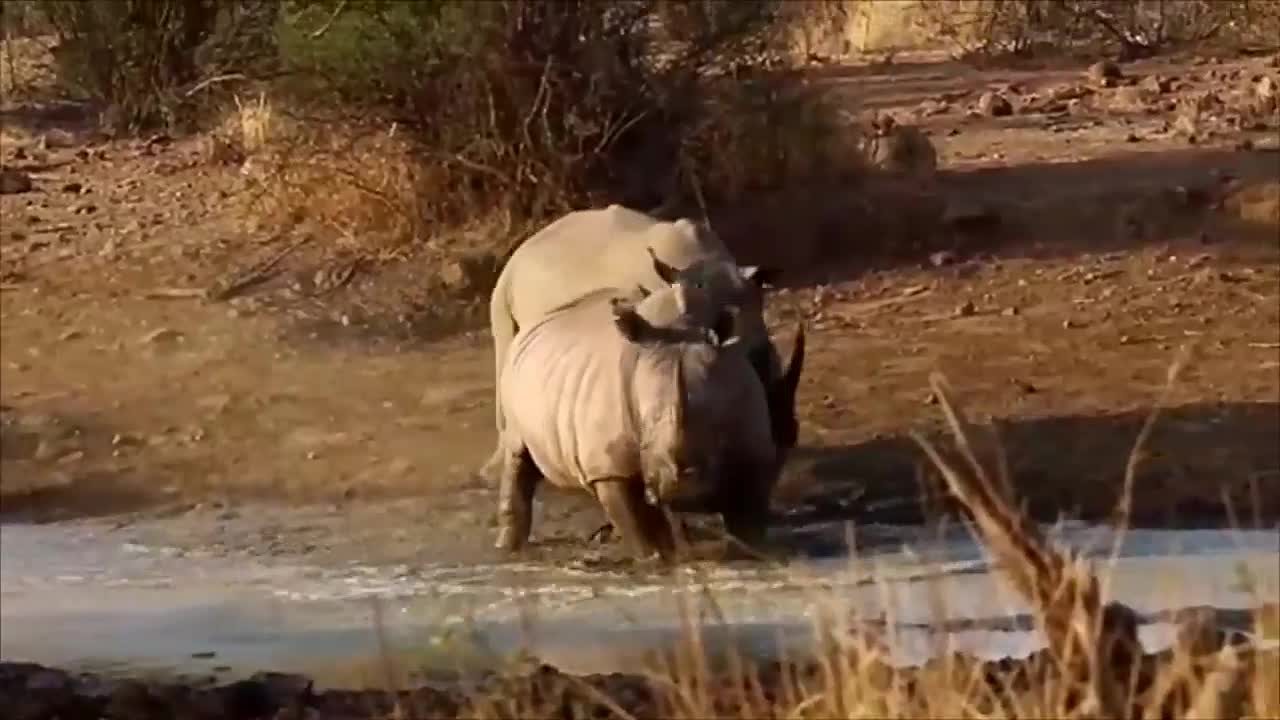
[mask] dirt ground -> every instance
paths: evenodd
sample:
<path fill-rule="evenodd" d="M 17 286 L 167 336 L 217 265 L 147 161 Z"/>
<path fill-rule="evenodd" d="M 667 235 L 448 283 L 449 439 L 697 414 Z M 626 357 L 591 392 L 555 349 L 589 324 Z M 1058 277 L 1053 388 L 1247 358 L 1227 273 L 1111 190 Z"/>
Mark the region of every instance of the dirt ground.
<path fill-rule="evenodd" d="M 798 318 L 808 322 L 810 352 L 800 395 L 803 435 L 776 502 L 793 514 L 860 520 L 915 520 L 919 455 L 905 438 L 910 429 L 936 427 L 940 413 L 928 395 L 927 374 L 942 369 L 975 417 L 997 420 L 1018 488 L 1038 516 L 1104 517 L 1113 506 L 1130 448 L 1181 346 L 1194 346 L 1139 470 L 1135 511 L 1141 525 L 1277 521 L 1280 505 L 1280 115 L 1247 110 L 1260 77 L 1280 78 L 1277 57 L 1175 58 L 1128 63 L 1118 87 L 1098 88 L 1078 66 L 978 70 L 943 62 L 819 69 L 813 75 L 862 110 L 889 112 L 926 130 L 938 148 L 940 175 L 929 181 L 874 177 L 856 190 L 808 195 L 802 213 L 793 198 L 770 198 L 716 219 L 743 262 L 775 261 L 789 274 L 768 310 L 786 351 Z M 493 443 L 491 348 L 473 296 L 457 310 L 429 288 L 446 267 L 433 255 L 371 264 L 323 235 L 247 230 L 243 215 L 251 185 L 238 168 L 209 162 L 202 138 L 109 141 L 94 137 L 78 108 L 8 99 L 3 110 L 3 165 L 32 177 L 31 191 L 0 195 L 1 510 L 6 517 L 45 520 L 131 511 L 168 512 L 269 500 L 369 508 L 370 524 L 401 523 L 487 546 L 494 491 L 471 476 Z M 274 260 L 269 278 L 222 301 L 202 295 Z M 553 493 L 535 534 L 544 538 L 567 532 Z M 871 257 L 859 244 L 871 236 L 902 238 L 901 253 Z M 1011 100 L 1011 113 L 994 116 L 974 109 L 989 89 Z"/>

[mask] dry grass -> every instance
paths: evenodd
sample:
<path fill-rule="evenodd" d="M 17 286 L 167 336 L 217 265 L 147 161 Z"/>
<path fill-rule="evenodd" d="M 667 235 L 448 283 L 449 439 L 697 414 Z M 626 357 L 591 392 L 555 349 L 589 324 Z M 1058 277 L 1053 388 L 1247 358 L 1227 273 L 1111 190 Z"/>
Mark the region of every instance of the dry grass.
<path fill-rule="evenodd" d="M 815 651 L 803 657 L 762 664 L 734 653 L 716 654 L 705 645 L 702 614 L 681 599 L 682 642 L 658 658 L 643 681 L 621 682 L 602 676 L 580 678 L 548 672 L 502 681 L 472 698 L 472 714 L 479 717 L 580 716 L 702 718 L 934 718 L 1266 718 L 1280 714 L 1280 653 L 1227 642 L 1211 611 L 1193 610 L 1176 617 L 1178 636 L 1170 650 L 1144 655 L 1137 635 L 1138 613 L 1106 598 L 1106 580 L 1083 558 L 1050 542 L 1015 506 L 999 450 L 992 468 L 981 460 L 974 431 L 942 378 L 931 381 L 956 447 L 945 453 L 923 436 L 916 439 L 954 497 L 962 504 L 1012 589 L 1030 604 L 1047 647 L 1024 660 L 984 662 L 954 651 L 940 631 L 934 659 L 920 667 L 901 667 L 891 657 L 893 618 L 860 618 L 839 605 L 815 619 Z M 1257 610 L 1255 625 L 1259 637 L 1274 636 L 1279 610 L 1273 602 Z M 1158 417 L 1154 412 L 1136 444 L 1128 476 L 1132 480 L 1147 433 Z M 402 717 L 418 717 L 427 710 L 402 708 Z M 938 622 L 945 619 L 944 598 L 937 598 Z M 1182 363 L 1175 363 L 1168 376 L 1172 387 Z"/>
<path fill-rule="evenodd" d="M 254 190 L 246 218 L 252 232 L 297 227 L 327 230 L 339 247 L 377 253 L 420 237 L 422 171 L 412 160 L 411 148 L 396 132 L 395 125 L 379 127 L 322 126 L 293 121 L 263 98 L 239 105 L 225 120 L 220 136 L 228 139 L 241 168 Z"/>

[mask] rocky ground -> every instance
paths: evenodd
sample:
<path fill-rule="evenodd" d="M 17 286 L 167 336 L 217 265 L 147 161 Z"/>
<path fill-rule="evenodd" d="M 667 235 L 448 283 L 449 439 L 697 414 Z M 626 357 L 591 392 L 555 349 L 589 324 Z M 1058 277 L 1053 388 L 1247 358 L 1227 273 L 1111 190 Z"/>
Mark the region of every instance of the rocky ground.
<path fill-rule="evenodd" d="M 1132 443 L 1160 393 L 1179 347 L 1193 346 L 1137 477 L 1136 520 L 1147 526 L 1275 522 L 1280 514 L 1280 117 L 1276 110 L 1277 57 L 1160 57 L 1111 70 L 1064 64 L 979 70 L 937 61 L 817 69 L 812 74 L 860 110 L 887 112 L 922 129 L 938 149 L 938 175 L 883 177 L 848 192 L 797 190 L 715 218 L 745 262 L 777 262 L 789 273 L 769 312 L 785 346 L 798 318 L 810 323 L 809 362 L 801 390 L 802 444 L 776 499 L 781 523 L 824 519 L 918 520 L 917 455 L 904 434 L 938 421 L 926 375 L 943 369 L 975 416 L 997 420 L 1019 491 L 1039 517 L 1103 518 L 1112 508 Z M 170 519 L 161 544 L 309 554 L 413 556 L 426 547 L 485 548 L 490 542 L 493 490 L 471 476 L 491 444 L 491 349 L 476 313 L 484 298 L 467 263 L 434 250 L 375 257 L 317 227 L 303 234 L 248 222 L 262 178 L 211 155 L 205 138 L 107 140 L 96 136 L 82 108 L 45 97 L 5 97 L 0 162 L 0 510 L 6 519 L 46 521 L 100 515 Z M 293 679 L 198 691 L 78 679 L 47 669 L 5 665 L 0 690 L 19 717 L 254 717 L 299 696 Z M 601 515 L 582 498 L 545 494 L 532 552 L 553 559 L 577 554 Z M 651 701 L 639 679 L 594 679 L 591 686 L 618 685 L 632 694 L 622 707 L 643 716 Z M 326 717 L 354 716 L 373 696 L 321 695 Z M 422 690 L 432 712 L 451 717 L 462 704 L 460 693 Z M 889 239 L 891 258 L 865 252 Z"/>
<path fill-rule="evenodd" d="M 778 500 L 783 508 L 808 503 L 824 512 L 893 518 L 886 500 L 916 493 L 915 454 L 902 438 L 909 429 L 936 420 L 924 382 L 929 370 L 944 369 L 979 416 L 1000 420 L 1011 463 L 1034 510 L 1046 516 L 1106 514 L 1138 427 L 1156 400 L 1177 349 L 1190 342 L 1196 352 L 1172 393 L 1142 473 L 1136 510 L 1142 523 L 1226 522 L 1224 497 L 1236 513 L 1278 517 L 1280 274 L 1276 264 L 1280 182 L 1273 58 L 1167 58 L 1123 66 L 1118 77 L 1095 68 L 976 70 L 943 63 L 814 71 L 837 92 L 923 129 L 938 147 L 940 174 L 921 180 L 887 176 L 863 186 L 858 204 L 839 194 L 776 235 L 768 225 L 793 219 L 763 199 L 755 211 L 725 214 L 720 226 L 745 259 L 779 262 L 793 279 L 772 300 L 770 313 L 785 346 L 797 318 L 810 323 L 810 360 L 800 396 L 803 444 Z M 484 296 L 466 292 L 467 270 L 431 253 L 376 263 L 324 235 L 246 230 L 247 196 L 261 185 L 242 169 L 209 160 L 202 138 L 105 141 L 69 106 L 46 103 L 5 107 L 5 171 L 32 184 L 2 195 L 3 510 L 7 515 L 42 519 L 264 499 L 350 503 L 395 496 L 412 507 L 403 516 L 432 525 L 460 503 L 485 517 L 490 500 L 470 474 L 491 444 L 489 343 L 472 312 Z M 908 259 L 876 259 L 856 247 L 874 234 L 921 245 Z M 827 222 L 843 202 L 843 227 Z"/>
<path fill-rule="evenodd" d="M 746 675 L 714 670 L 676 688 L 639 675 L 622 674 L 571 676 L 545 664 L 525 672 L 450 685 L 426 686 L 410 690 L 317 690 L 307 677 L 267 672 L 248 679 L 221 685 L 195 680 L 114 680 L 86 673 L 73 674 L 32 664 L 0 663 L 0 702 L 19 720 L 70 720 L 180 718 L 184 720 L 330 719 L 400 717 L 423 718 L 486 717 L 781 717 L 800 707 L 859 708 L 880 713 L 962 707 L 959 697 L 968 697 L 964 708 L 986 707 L 998 713 L 1014 713 L 1043 701 L 1044 682 L 1054 674 L 1051 658 L 1039 652 L 1021 660 L 982 661 L 958 654 L 917 668 L 895 669 L 871 659 L 862 661 L 857 678 L 850 680 L 848 706 L 826 691 L 830 666 L 814 662 L 790 664 L 770 663 Z M 1268 691 L 1250 684 L 1280 663 L 1280 653 L 1240 647 L 1241 673 L 1232 677 L 1247 699 L 1233 709 L 1248 712 Z M 1134 696 L 1142 699 L 1174 654 L 1170 651 L 1143 657 Z M 1181 702 L 1175 692 L 1164 697 L 1170 708 Z M 815 705 L 825 694 L 827 705 Z M 987 694 L 976 690 L 985 683 Z"/>

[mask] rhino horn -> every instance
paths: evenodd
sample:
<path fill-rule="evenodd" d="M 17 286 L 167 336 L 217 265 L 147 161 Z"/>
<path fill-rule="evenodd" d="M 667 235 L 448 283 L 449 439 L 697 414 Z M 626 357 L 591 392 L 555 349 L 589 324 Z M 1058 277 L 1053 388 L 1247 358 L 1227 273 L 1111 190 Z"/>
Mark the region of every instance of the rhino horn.
<path fill-rule="evenodd" d="M 722 346 L 727 345 L 734 336 L 736 329 L 736 314 L 730 309 L 727 308 L 720 311 L 717 315 L 711 330 L 715 345 Z"/>
<path fill-rule="evenodd" d="M 658 258 L 652 247 L 648 247 L 647 249 L 652 261 L 653 268 L 658 277 L 668 284 L 674 284 L 678 279 L 680 274 L 679 270 Z"/>
<path fill-rule="evenodd" d="M 805 351 L 805 336 L 803 323 L 798 324 L 797 332 L 787 370 L 782 380 L 786 395 L 793 407 L 795 397 L 803 367 Z"/>

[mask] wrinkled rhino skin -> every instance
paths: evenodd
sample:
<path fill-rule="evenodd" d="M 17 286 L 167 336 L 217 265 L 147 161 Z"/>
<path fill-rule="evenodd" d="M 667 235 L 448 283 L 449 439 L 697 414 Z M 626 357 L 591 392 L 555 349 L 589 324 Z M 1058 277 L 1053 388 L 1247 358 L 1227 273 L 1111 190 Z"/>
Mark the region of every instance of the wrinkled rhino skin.
<path fill-rule="evenodd" d="M 561 217 L 532 236 L 513 252 L 497 278 L 490 302 L 490 328 L 493 336 L 495 360 L 495 423 L 499 436 L 506 423 L 499 388 L 508 350 L 517 332 L 537 322 L 552 312 L 597 291 L 608 288 L 633 289 L 654 292 L 670 284 L 675 276 L 693 276 L 722 301 L 732 300 L 742 308 L 736 319 L 737 333 L 743 337 L 762 385 L 779 376 L 780 364 L 763 320 L 762 289 L 774 273 L 757 267 L 740 268 L 722 242 L 705 225 L 686 219 L 666 222 L 615 204 L 605 208 L 576 211 Z M 785 398 L 769 397 L 770 413 L 780 446 L 787 450 L 795 445 L 796 427 L 794 404 L 774 406 Z M 479 472 L 491 479 L 501 462 L 501 452 L 496 450 Z"/>
<path fill-rule="evenodd" d="M 674 557 L 674 538 L 665 510 L 721 513 L 730 534 L 750 545 L 761 540 L 767 525 L 769 499 L 780 468 L 780 454 L 773 441 L 765 392 L 748 360 L 741 338 L 717 336 L 724 309 L 700 290 L 673 284 L 632 304 L 617 291 L 600 291 L 558 310 L 515 336 L 498 388 L 509 416 L 500 441 L 503 462 L 498 511 L 500 526 L 497 547 L 511 552 L 525 545 L 530 533 L 533 494 L 539 481 L 593 492 L 613 525 L 640 556 Z M 796 364 L 777 382 L 798 381 L 800 369 Z"/>

